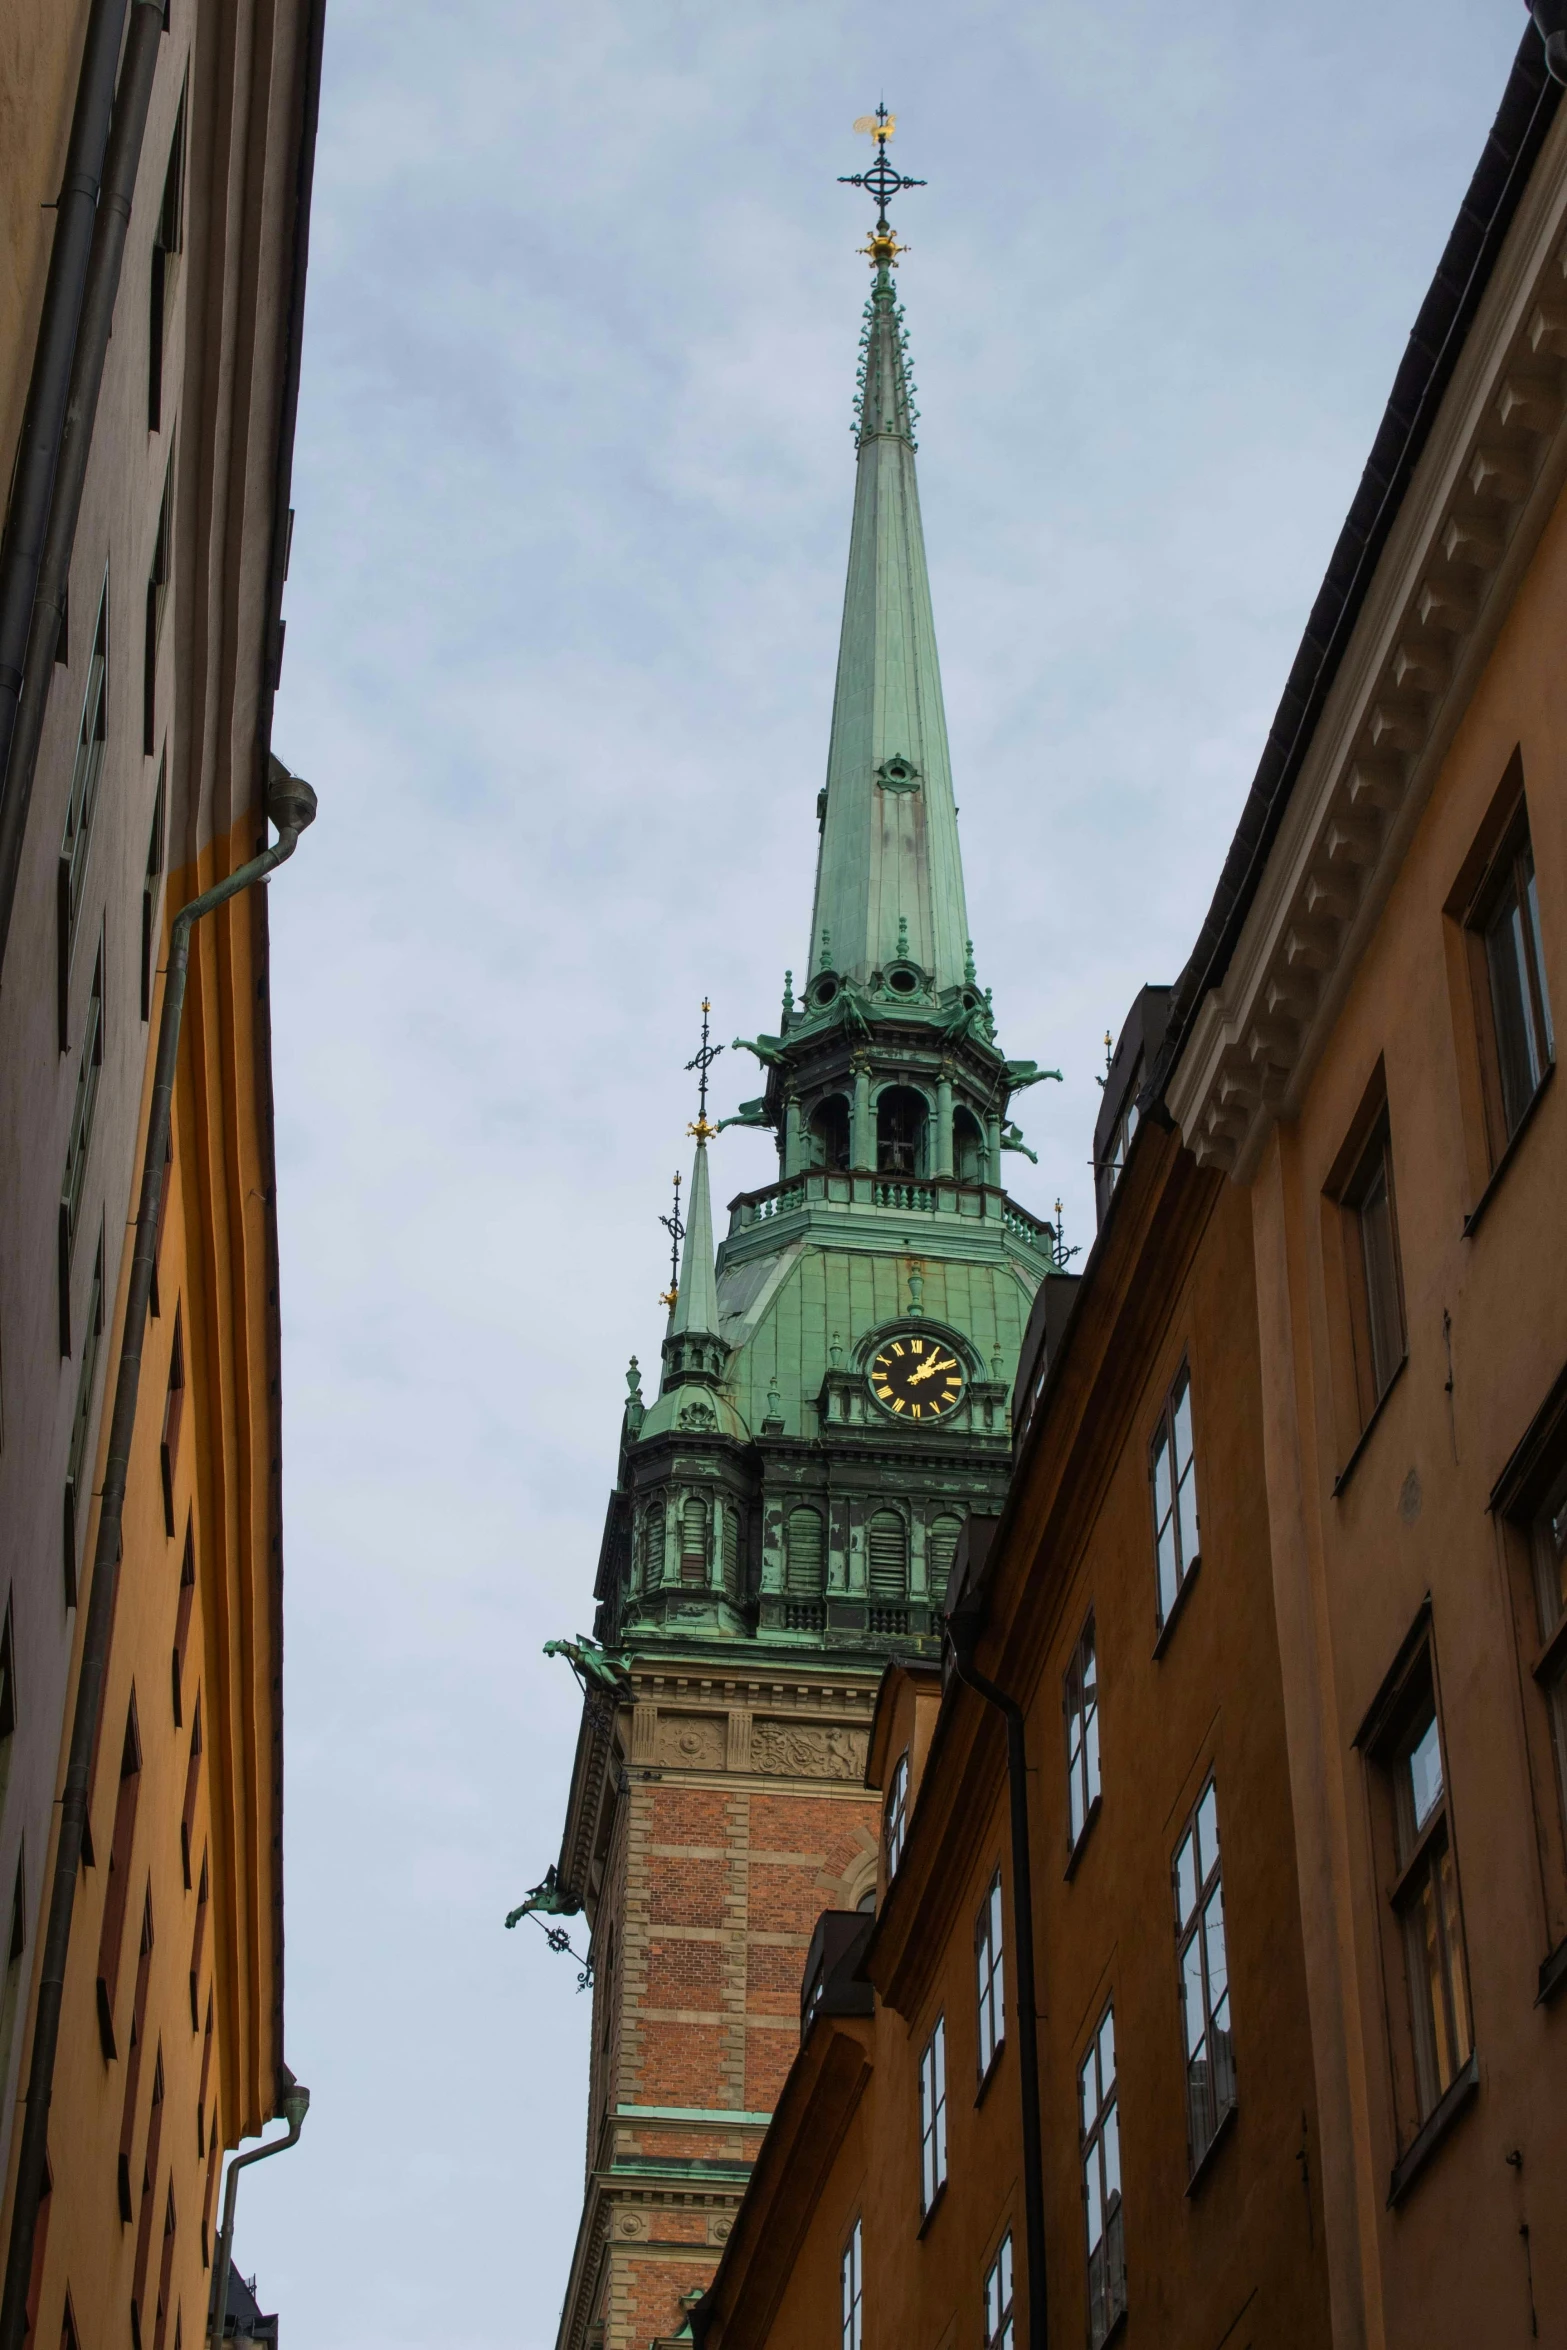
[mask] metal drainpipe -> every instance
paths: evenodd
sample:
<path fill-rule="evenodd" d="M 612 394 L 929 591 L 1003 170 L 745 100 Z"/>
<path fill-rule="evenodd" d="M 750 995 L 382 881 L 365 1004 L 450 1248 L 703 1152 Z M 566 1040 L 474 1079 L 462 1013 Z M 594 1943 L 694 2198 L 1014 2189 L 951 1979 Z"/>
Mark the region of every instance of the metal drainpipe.
<path fill-rule="evenodd" d="M 23 2350 L 36 2225 L 46 2169 L 47 2131 L 73 1908 L 89 1794 L 89 1767 L 101 1708 L 120 1564 L 122 1519 L 155 1261 L 155 1248 L 192 929 L 197 920 L 250 887 L 287 859 L 317 810 L 313 788 L 270 759 L 266 811 L 279 832 L 273 845 L 179 909 L 172 924 L 134 1245 L 86 1620 L 45 1936 L 0 2318 L 0 2350 Z"/>
<path fill-rule="evenodd" d="M 65 422 L 68 389 L 86 280 L 127 0 L 93 0 L 86 32 L 61 191 L 9 511 L 0 552 L 0 779 L 5 774 L 21 688 L 38 571 Z"/>
<path fill-rule="evenodd" d="M 1048 2328 L 1044 2193 L 1031 1876 L 1024 1717 L 1021 1706 L 979 1671 L 974 1662 L 974 1628 L 949 1619 L 948 1627 L 955 1667 L 960 1678 L 1003 1716 L 1006 1725 L 1011 1826 L 1013 1931 L 1017 1954 L 1017 2009 L 1022 2135 L 1029 2350 L 1047 2350 Z"/>
<path fill-rule="evenodd" d="M 22 681 L 0 809 L 0 972 L 3 967 L 36 766 L 64 613 L 68 577 L 163 25 L 162 0 L 134 0 L 104 162 L 104 182 L 92 235 L 57 469 L 37 578 Z"/>
<path fill-rule="evenodd" d="M 283 2066 L 279 2106 L 288 2123 L 287 2136 L 233 2157 L 226 2176 L 222 2223 L 214 2268 L 213 2285 L 209 2305 L 207 2340 L 221 2350 L 227 2311 L 227 2285 L 230 2266 L 237 2190 L 237 2175 L 242 2168 L 287 2150 L 298 2141 L 310 2102 L 310 2092 Z"/>

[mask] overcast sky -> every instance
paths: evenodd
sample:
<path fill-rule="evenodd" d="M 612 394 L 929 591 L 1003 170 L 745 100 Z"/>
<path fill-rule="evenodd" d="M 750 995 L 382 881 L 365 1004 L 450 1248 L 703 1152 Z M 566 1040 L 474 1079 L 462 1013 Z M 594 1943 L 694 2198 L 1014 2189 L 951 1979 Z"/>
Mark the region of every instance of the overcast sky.
<path fill-rule="evenodd" d="M 884 94 L 899 118 L 896 161 L 930 182 L 901 205 L 904 298 L 921 404 L 921 482 L 974 936 L 1007 1051 L 1065 1069 L 1019 1107 L 1040 1166 L 1007 1160 L 1017 1194 L 1086 1243 L 1100 1042 L 1145 980 L 1172 980 L 1189 950 L 1416 310 L 1482 146 L 1525 18 L 1513 0 L 994 4 L 742 0 L 330 0 L 278 751 L 319 787 L 321 819 L 271 893 L 285 1336 L 288 2057 L 315 2097 L 300 2150 L 244 2179 L 236 2251 L 294 2350 L 550 2350 L 581 2197 L 587 2013 L 569 1961 L 501 1919 L 557 1853 L 576 1690 L 541 1642 L 585 1628 L 629 1354 L 657 1365 L 668 1177 L 684 1159 L 698 1000 L 710 992 L 720 1038 L 775 1026 L 784 968 L 802 973 L 852 492 L 851 408 L 869 207 L 834 180 L 868 161 L 849 124 Z M 769 1139 L 739 1132 L 718 1146 L 719 1199 L 773 1178 Z M 714 1072 L 719 1110 L 757 1091 L 755 1063 L 728 1050 Z"/>

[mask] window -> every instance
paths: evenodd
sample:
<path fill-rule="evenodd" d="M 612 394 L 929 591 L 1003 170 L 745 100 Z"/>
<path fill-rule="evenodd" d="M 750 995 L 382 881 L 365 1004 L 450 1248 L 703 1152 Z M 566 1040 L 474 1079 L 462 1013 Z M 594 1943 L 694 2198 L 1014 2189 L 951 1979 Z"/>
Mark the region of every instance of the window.
<path fill-rule="evenodd" d="M 732 1600 L 738 1599 L 740 1591 L 740 1579 L 739 1512 L 732 1503 L 720 1504 L 722 1515 L 722 1571 L 725 1594 Z"/>
<path fill-rule="evenodd" d="M 72 1351 L 71 1285 L 75 1243 L 82 1218 L 86 1175 L 98 1097 L 103 1055 L 104 953 L 100 942 L 88 1004 L 58 1211 L 58 1268 L 60 1352 L 67 1357 Z"/>
<path fill-rule="evenodd" d="M 143 751 L 150 757 L 156 748 L 156 667 L 170 571 L 171 533 L 172 457 L 162 498 L 146 592 L 144 665 Z"/>
<path fill-rule="evenodd" d="M 885 1808 L 884 1827 L 888 1880 L 894 1876 L 900 1863 L 906 1839 L 908 1820 L 910 1773 L 908 1753 L 906 1749 L 895 1766 Z"/>
<path fill-rule="evenodd" d="M 823 1522 L 821 1512 L 810 1505 L 799 1505 L 789 1512 L 786 1530 L 786 1590 L 792 1597 L 819 1598 L 823 1590 L 824 1545 Z"/>
<path fill-rule="evenodd" d="M 1101 1170 L 1106 1180 L 1103 1195 L 1106 1201 L 1117 1184 L 1139 1122 L 1137 1100 L 1143 1081 L 1143 1058 L 1139 1055 L 1128 1082 L 1124 1104 L 1107 1141 Z"/>
<path fill-rule="evenodd" d="M 956 1180 L 965 1184 L 983 1184 L 986 1179 L 986 1145 L 984 1132 L 977 1117 L 967 1107 L 959 1106 L 953 1113 L 953 1167 Z"/>
<path fill-rule="evenodd" d="M 707 1580 L 708 1554 L 708 1504 L 702 1496 L 688 1494 L 682 1505 L 680 1523 L 680 1581 L 686 1585 L 705 1585 Z"/>
<path fill-rule="evenodd" d="M 869 1522 L 866 1535 L 869 1592 L 874 1599 L 903 1600 L 907 1595 L 908 1565 L 908 1541 L 906 1524 L 902 1516 L 892 1509 L 875 1512 Z"/>
<path fill-rule="evenodd" d="M 69 1038 L 69 983 L 72 960 L 81 914 L 106 747 L 107 697 L 108 580 L 106 576 L 100 600 L 57 870 L 57 987 L 60 1050 L 67 1050 Z"/>
<path fill-rule="evenodd" d="M 982 2080 L 987 2077 L 1004 2041 L 1004 1985 L 1001 1872 L 998 1868 L 992 1879 L 976 1923 L 975 1937 L 978 2008 L 978 2070 Z"/>
<path fill-rule="evenodd" d="M 1090 1614 L 1076 1647 L 1064 1680 L 1064 1702 L 1069 1790 L 1069 1825 L 1071 1849 L 1075 1852 L 1098 1808 L 1101 1790 L 1094 1617 Z"/>
<path fill-rule="evenodd" d="M 175 258 L 181 250 L 185 145 L 186 101 L 182 92 L 165 178 L 151 260 L 149 319 L 149 372 L 148 431 L 161 430 L 163 365 L 167 312 L 172 293 Z"/>
<path fill-rule="evenodd" d="M 1342 1205 L 1353 1228 L 1346 1251 L 1357 1392 L 1362 1429 L 1370 1420 L 1405 1357 L 1405 1333 L 1389 1127 L 1385 1112 L 1377 1122 L 1342 1195 Z"/>
<path fill-rule="evenodd" d="M 642 1587 L 646 1590 L 656 1590 L 663 1579 L 666 1543 L 666 1512 L 663 1497 L 657 1497 L 647 1506 L 642 1525 Z"/>
<path fill-rule="evenodd" d="M 880 1094 L 877 1103 L 877 1171 L 884 1174 L 916 1178 L 925 1176 L 928 1106 L 923 1096 L 909 1087 L 889 1087 Z"/>
<path fill-rule="evenodd" d="M 842 2350 L 862 2350 L 862 2223 L 857 2218 L 843 2254 L 841 2266 Z"/>
<path fill-rule="evenodd" d="M 1209 1779 L 1175 1855 L 1172 1871 L 1184 2035 L 1190 2165 L 1194 2172 L 1236 2102 L 1215 1785 Z"/>
<path fill-rule="evenodd" d="M 939 2017 L 920 2059 L 919 2080 L 921 2162 L 921 2214 L 928 2214 L 947 2179 L 947 2123 L 945 2029 L 944 2017 Z"/>
<path fill-rule="evenodd" d="M 1544 973 L 1536 873 L 1526 814 L 1520 809 L 1481 887 L 1467 925 L 1484 964 L 1484 986 L 1478 989 L 1487 1120 L 1493 1165 L 1518 1128 L 1554 1058 L 1554 1032 Z"/>
<path fill-rule="evenodd" d="M 996 2256 L 985 2276 L 984 2295 L 985 2350 L 1014 2350 L 1013 2253 L 1010 2230 L 1003 2239 Z"/>
<path fill-rule="evenodd" d="M 183 1358 L 182 1307 L 177 1307 L 171 1351 L 160 1452 L 160 1459 L 166 1532 L 171 1538 L 175 1531 L 175 1506 L 174 1485 L 183 1412 L 185 1373 Z"/>
<path fill-rule="evenodd" d="M 1456 1869 L 1448 1807 L 1445 1767 L 1427 1651 L 1423 1659 L 1403 1726 L 1383 1750 L 1383 1763 L 1391 1778 L 1398 1873 L 1392 1896 L 1404 1939 L 1419 2114 L 1424 2121 L 1468 2062 L 1473 2046 Z"/>
<path fill-rule="evenodd" d="M 817 1105 L 810 1115 L 808 1130 L 809 1163 L 813 1166 L 834 1170 L 846 1170 L 850 1164 L 851 1149 L 849 1104 L 842 1095 L 833 1095 Z"/>
<path fill-rule="evenodd" d="M 926 1543 L 927 1589 L 933 1606 L 944 1607 L 947 1586 L 964 1520 L 955 1515 L 944 1514 L 933 1521 L 928 1529 Z"/>
<path fill-rule="evenodd" d="M 144 1023 L 150 1018 L 157 939 L 156 931 L 159 895 L 166 851 L 167 803 L 166 784 L 167 754 L 161 763 L 154 804 L 142 898 L 140 1016 Z"/>
<path fill-rule="evenodd" d="M 1567 1640 L 1562 1637 L 1567 1618 L 1567 1471 L 1565 1467 L 1533 1519 L 1530 1533 L 1537 1611 L 1542 1646 L 1535 1670 L 1550 1712 L 1553 1748 L 1563 1815 L 1567 1820 Z"/>
<path fill-rule="evenodd" d="M 1157 1557 L 1159 1623 L 1164 1625 L 1187 1579 L 1200 1561 L 1189 1369 L 1183 1364 L 1164 1406 L 1150 1452 Z"/>
<path fill-rule="evenodd" d="M 112 2061 L 117 2053 L 114 2016 L 126 1915 L 142 1761 L 135 1695 L 133 1689 L 127 1713 L 111 1843 L 97 1967 L 97 2000 L 101 2041 L 105 2058 Z"/>
<path fill-rule="evenodd" d="M 86 1503 L 90 1482 L 88 1447 L 97 1362 L 102 1334 L 105 1268 L 105 1240 L 100 1230 L 84 1325 L 82 1349 L 64 1492 L 64 1577 L 65 1603 L 68 1609 L 77 1605 L 77 1553 L 86 1517 Z"/>
<path fill-rule="evenodd" d="M 1083 2188 L 1086 2228 L 1090 2344 L 1094 2350 L 1105 2342 L 1127 2305 L 1122 2214 L 1114 2019 L 1112 2006 L 1106 2010 L 1079 2069 Z"/>

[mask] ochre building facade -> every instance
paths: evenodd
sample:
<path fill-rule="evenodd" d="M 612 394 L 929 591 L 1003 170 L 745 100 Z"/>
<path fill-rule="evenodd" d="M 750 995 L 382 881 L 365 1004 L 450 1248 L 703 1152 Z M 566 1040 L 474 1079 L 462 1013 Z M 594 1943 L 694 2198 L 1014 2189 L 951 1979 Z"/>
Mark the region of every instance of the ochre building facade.
<path fill-rule="evenodd" d="M 222 2153 L 276 2114 L 283 2075 L 280 1339 L 265 891 L 237 897 L 194 929 L 149 1307 L 142 1332 L 127 1331 L 127 1306 L 172 919 L 187 900 L 250 861 L 262 843 L 281 627 L 321 22 L 319 0 L 237 12 L 190 0 L 84 0 L 58 9 L 0 5 L 1 173 L 7 234 L 0 262 L 0 426 L 11 493 L 3 547 L 6 623 L 25 622 L 25 658 L 6 640 L 7 731 L 0 746 L 0 1523 L 0 1904 L 7 1944 L 0 2012 L 0 2220 L 8 2338 L 194 2350 L 207 2329 Z M 81 1678 L 116 1385 L 139 1335 L 141 1368 L 101 1693 Z M 39 2013 L 69 1751 L 77 1724 L 93 1724 L 82 1864 L 74 1876 L 53 2064 L 37 2074 Z M 26 2117 L 48 2109 L 42 2200 L 18 2191 Z M 63 437 L 50 426 L 50 352 L 66 404 Z"/>

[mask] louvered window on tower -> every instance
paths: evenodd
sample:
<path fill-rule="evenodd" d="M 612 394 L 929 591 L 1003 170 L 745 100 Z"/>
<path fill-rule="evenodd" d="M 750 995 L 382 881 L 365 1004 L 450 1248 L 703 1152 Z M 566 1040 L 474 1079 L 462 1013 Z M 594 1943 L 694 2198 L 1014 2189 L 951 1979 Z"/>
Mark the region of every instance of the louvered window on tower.
<path fill-rule="evenodd" d="M 926 1542 L 927 1584 L 932 1606 L 944 1607 L 947 1583 L 963 1521 L 955 1515 L 947 1514 L 934 1519 L 929 1529 Z"/>
<path fill-rule="evenodd" d="M 908 1542 L 905 1521 L 894 1511 L 884 1509 L 871 1518 L 867 1531 L 869 1593 L 875 1598 L 900 1599 L 906 1597 L 908 1574 Z"/>
<path fill-rule="evenodd" d="M 822 1515 L 815 1507 L 800 1505 L 791 1511 L 787 1522 L 786 1560 L 786 1581 L 790 1596 L 812 1598 L 819 1596 L 823 1588 L 824 1536 Z"/>
<path fill-rule="evenodd" d="M 725 1503 L 722 1507 L 722 1553 L 724 1590 L 731 1599 L 738 1599 L 740 1591 L 739 1513 L 733 1504 Z"/>
<path fill-rule="evenodd" d="M 648 1505 L 642 1522 L 641 1555 L 641 1585 L 644 1590 L 657 1589 L 663 1578 L 666 1541 L 666 1515 L 664 1501 L 660 1497 Z"/>
<path fill-rule="evenodd" d="M 703 1585 L 707 1579 L 708 1543 L 708 1504 L 702 1497 L 693 1495 L 686 1498 L 681 1512 L 681 1583 L 689 1585 Z"/>

